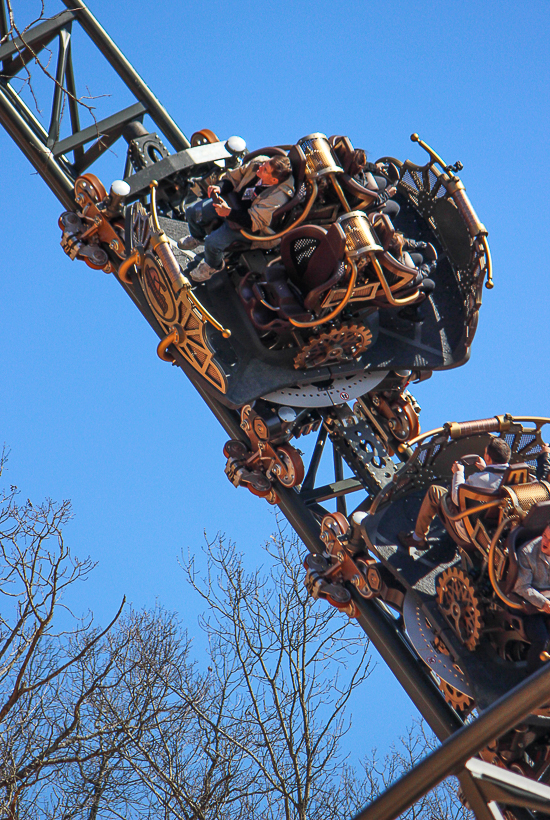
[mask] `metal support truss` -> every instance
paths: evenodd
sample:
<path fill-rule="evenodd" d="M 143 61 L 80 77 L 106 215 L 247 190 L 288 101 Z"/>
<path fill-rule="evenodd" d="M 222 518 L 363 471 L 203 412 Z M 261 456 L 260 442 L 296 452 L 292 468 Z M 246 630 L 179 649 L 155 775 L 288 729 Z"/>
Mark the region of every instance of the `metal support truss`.
<path fill-rule="evenodd" d="M 127 124 L 148 114 L 175 150 L 180 151 L 190 147 L 190 142 L 132 66 L 81 0 L 62 0 L 69 9 L 34 26 L 14 39 L 8 39 L 0 48 L 0 121 L 48 185 L 65 207 L 74 208 L 73 189 L 75 180 L 118 140 Z M 133 104 L 82 130 L 79 115 L 80 105 L 72 58 L 72 24 L 79 27 L 107 60 L 137 101 Z M 45 129 L 12 86 L 13 79 L 23 71 L 23 79 L 32 84 L 33 74 L 44 70 L 36 61 L 45 49 L 53 45 L 57 40 L 57 57 L 49 129 Z M 4 0 L 0 0 L 0 38 L 9 34 L 9 22 Z M 66 109 L 69 114 L 72 134 L 60 141 L 61 118 Z M 53 62 L 48 57 L 42 64 Z M 67 157 L 71 152 L 73 157 L 71 162 Z"/>
<path fill-rule="evenodd" d="M 414 653 L 403 636 L 396 621 L 379 601 L 366 601 L 350 587 L 351 594 L 358 611 L 358 622 L 432 730 L 442 742 L 462 728 L 464 724 L 455 711 L 448 705 L 424 663 Z M 297 490 L 289 490 L 277 486 L 278 506 L 297 534 L 311 553 L 318 553 L 324 549 L 319 537 L 320 525 L 312 510 Z M 190 377 L 196 388 L 231 438 L 246 441 L 237 414 L 224 406 L 203 389 L 191 372 Z M 495 820 L 479 787 L 468 770 L 463 770 L 458 776 L 465 796 L 479 820 Z M 326 437 L 321 428 L 310 466 L 301 488 L 312 494 L 320 491 L 314 489 L 314 479 L 320 460 L 322 450 Z M 328 497 L 336 497 L 336 493 L 330 493 Z M 322 513 L 327 512 L 320 507 Z"/>

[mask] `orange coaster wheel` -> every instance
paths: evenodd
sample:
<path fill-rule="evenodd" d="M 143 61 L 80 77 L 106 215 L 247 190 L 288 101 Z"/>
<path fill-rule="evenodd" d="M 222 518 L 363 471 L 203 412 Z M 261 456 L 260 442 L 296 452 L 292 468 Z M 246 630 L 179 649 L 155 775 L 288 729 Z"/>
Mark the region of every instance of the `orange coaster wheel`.
<path fill-rule="evenodd" d="M 212 131 L 208 129 L 203 129 L 193 133 L 191 137 L 191 147 L 197 147 L 203 145 L 214 143 L 220 141 L 217 135 Z"/>

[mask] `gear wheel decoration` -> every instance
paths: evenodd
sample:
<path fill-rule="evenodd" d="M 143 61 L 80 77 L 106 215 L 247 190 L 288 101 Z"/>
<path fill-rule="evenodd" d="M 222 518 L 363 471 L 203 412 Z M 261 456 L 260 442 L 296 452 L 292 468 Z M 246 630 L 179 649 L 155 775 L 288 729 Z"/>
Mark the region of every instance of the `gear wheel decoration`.
<path fill-rule="evenodd" d="M 311 339 L 307 342 L 294 359 L 294 368 L 299 369 L 305 369 L 339 363 L 346 360 L 357 359 L 370 347 L 373 337 L 372 331 L 363 325 L 352 324 L 336 327 Z"/>
<path fill-rule="evenodd" d="M 445 570 L 437 581 L 437 601 L 441 611 L 465 647 L 471 651 L 475 649 L 479 643 L 483 627 L 483 619 L 480 602 L 473 584 L 467 574 L 459 568 L 452 567 Z"/>
<path fill-rule="evenodd" d="M 474 700 L 443 680 L 440 680 L 439 684 L 439 688 L 442 692 L 445 698 L 446 702 L 450 704 L 454 709 L 461 713 L 467 713 L 474 707 Z"/>

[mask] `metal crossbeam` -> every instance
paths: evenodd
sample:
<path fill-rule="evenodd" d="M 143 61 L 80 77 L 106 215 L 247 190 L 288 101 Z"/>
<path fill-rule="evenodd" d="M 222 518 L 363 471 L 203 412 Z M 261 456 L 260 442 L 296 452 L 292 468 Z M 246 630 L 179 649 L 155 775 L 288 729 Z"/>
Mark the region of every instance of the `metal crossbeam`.
<path fill-rule="evenodd" d="M 150 116 L 159 130 L 177 152 L 191 148 L 188 139 L 81 0 L 63 0 L 68 10 L 38 24 L 0 46 L 0 121 L 65 207 L 74 208 L 72 193 L 75 179 L 96 161 L 122 134 L 124 127 L 132 121 L 141 121 L 146 113 Z M 107 60 L 137 101 L 133 104 L 82 130 L 80 125 L 78 92 L 72 57 L 74 45 L 72 36 L 73 26 L 78 26 Z M 10 84 L 24 68 L 25 74 L 19 79 L 32 84 L 33 72 L 44 71 L 44 66 L 34 65 L 41 52 L 57 39 L 57 50 L 53 94 L 49 124 L 46 130 Z M 0 32 L 3 37 L 9 33 L 9 20 L 4 0 L 0 0 Z M 59 140 L 63 113 L 68 109 L 72 134 Z M 186 157 L 187 164 L 191 164 L 192 158 Z M 72 152 L 73 162 L 66 156 Z M 94 143 L 85 151 L 84 145 Z"/>
<path fill-rule="evenodd" d="M 550 686 L 550 666 L 545 666 L 488 708 L 476 720 L 462 728 L 393 785 L 354 818 L 354 820 L 393 820 L 448 776 L 460 774 L 464 769 L 468 760 L 487 746 L 494 739 L 500 737 L 515 726 L 525 717 L 548 700 L 548 693 Z M 524 785 L 518 792 L 509 778 L 502 778 L 498 781 L 493 777 L 486 782 L 476 783 L 486 802 L 494 799 L 497 793 L 506 803 L 508 794 L 513 804 L 528 807 L 538 801 L 537 809 L 544 804 L 546 812 L 550 814 L 550 789 L 542 787 L 537 791 L 530 790 L 529 796 Z M 466 769 L 481 782 L 480 770 L 474 766 Z M 522 793 L 526 795 L 526 801 L 517 802 Z M 529 782 L 525 777 L 521 781 Z"/>
<path fill-rule="evenodd" d="M 301 492 L 300 496 L 304 502 L 308 505 L 313 502 L 320 502 L 343 496 L 360 490 L 364 492 L 364 487 L 359 480 L 352 478 L 344 479 L 313 489 Z"/>
<path fill-rule="evenodd" d="M 108 136 L 112 131 L 120 129 L 130 122 L 140 119 L 146 112 L 144 105 L 139 102 L 87 128 L 72 134 L 71 136 L 55 143 L 52 148 L 52 152 L 55 156 L 59 156 L 80 147 L 94 139 L 101 139 Z"/>
<path fill-rule="evenodd" d="M 466 762 L 466 767 L 478 784 L 485 798 L 489 803 L 495 801 L 505 805 L 518 806 L 550 814 L 550 787 L 515 773 L 474 758 Z"/>
<path fill-rule="evenodd" d="M 24 33 L 23 37 L 17 37 L 5 43 L 0 49 L 0 60 L 3 64 L 2 74 L 4 79 L 12 77 L 26 65 L 56 37 L 63 28 L 69 27 L 75 16 L 72 11 L 65 11 L 39 24 Z M 7 28 L 7 16 L 2 2 L 1 6 L 3 11 L 2 26 Z"/>

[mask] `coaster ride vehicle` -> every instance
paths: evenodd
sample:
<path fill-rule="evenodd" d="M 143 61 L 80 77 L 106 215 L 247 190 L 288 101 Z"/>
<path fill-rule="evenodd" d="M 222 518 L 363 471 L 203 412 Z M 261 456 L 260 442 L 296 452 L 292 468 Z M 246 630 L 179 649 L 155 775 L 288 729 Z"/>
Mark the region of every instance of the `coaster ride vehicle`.
<path fill-rule="evenodd" d="M 475 709 L 482 711 L 525 678 L 529 641 L 523 619 L 537 610 L 514 592 L 521 548 L 550 525 L 550 486 L 542 437 L 550 418 L 502 416 L 474 421 L 448 424 L 408 442 L 414 449 L 410 457 L 369 504 L 358 508 L 349 519 L 338 513 L 326 515 L 321 525 L 326 551 L 324 557 L 307 557 L 307 581 L 314 595 L 328 599 L 331 604 L 353 615 L 353 605 L 341 582 L 351 583 L 363 598 L 381 600 L 395 612 L 399 625 L 435 678 L 448 703 L 465 716 Z M 406 550 L 399 544 L 398 531 L 413 529 L 423 496 L 432 483 L 449 487 L 452 479 L 451 465 L 458 459 L 467 464 L 468 473 L 484 450 L 492 435 L 505 439 L 512 449 L 511 461 L 496 492 L 463 484 L 458 488 L 458 509 L 444 497 L 440 518 L 431 526 L 427 551 Z M 481 752 L 483 759 L 542 782 L 548 782 L 550 771 L 550 702 Z"/>

